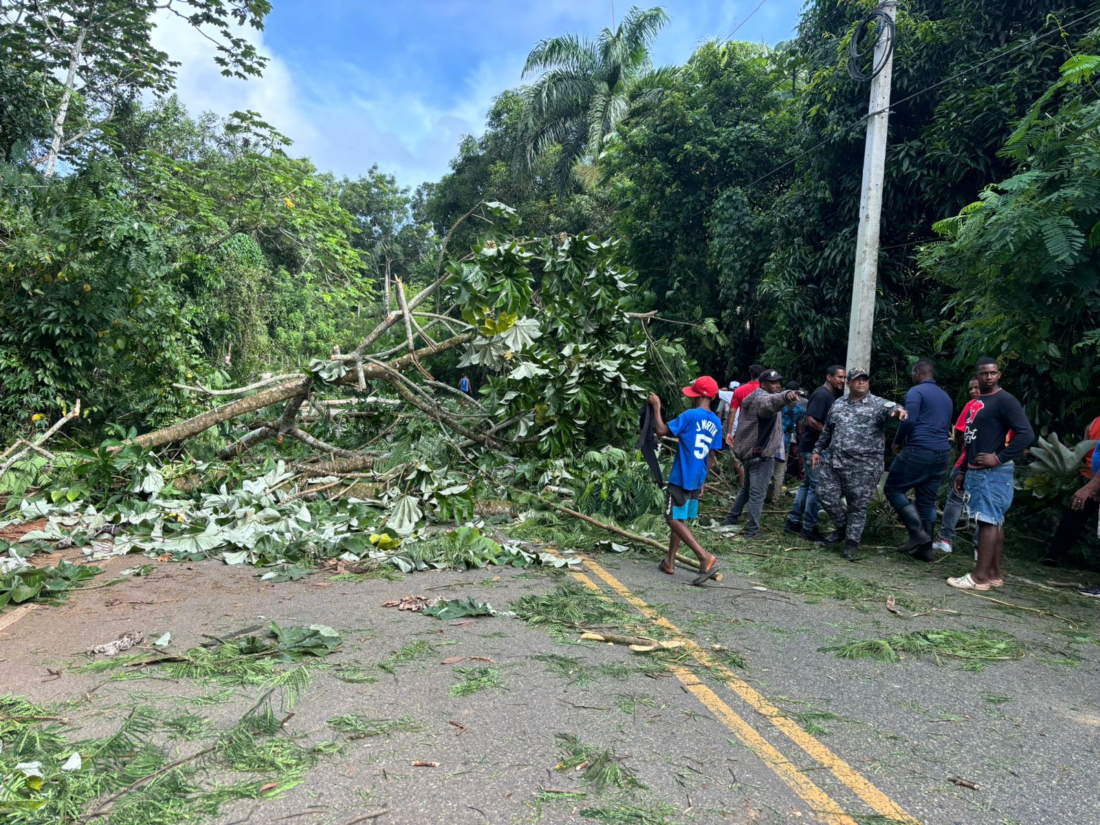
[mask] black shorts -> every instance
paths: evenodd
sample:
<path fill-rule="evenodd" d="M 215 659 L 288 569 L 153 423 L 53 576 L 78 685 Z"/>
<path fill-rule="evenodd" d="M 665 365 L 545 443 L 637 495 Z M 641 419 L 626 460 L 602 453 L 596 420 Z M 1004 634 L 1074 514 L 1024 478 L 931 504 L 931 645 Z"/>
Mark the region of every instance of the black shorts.
<path fill-rule="evenodd" d="M 665 509 L 665 516 L 667 520 L 684 521 L 697 518 L 698 514 L 698 508 L 701 490 L 687 490 L 671 483 L 666 486 Z"/>

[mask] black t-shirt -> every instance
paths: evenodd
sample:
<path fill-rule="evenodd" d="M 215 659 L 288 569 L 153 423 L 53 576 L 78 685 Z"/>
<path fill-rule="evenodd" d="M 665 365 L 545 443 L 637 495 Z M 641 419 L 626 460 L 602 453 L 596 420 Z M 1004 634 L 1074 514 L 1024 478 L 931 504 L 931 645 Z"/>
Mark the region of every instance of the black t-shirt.
<path fill-rule="evenodd" d="M 821 386 L 811 394 L 807 404 L 806 415 L 815 419 L 823 424 L 836 398 L 832 389 L 827 386 Z M 815 431 L 807 424 L 804 429 L 804 433 L 798 446 L 801 453 L 808 456 L 812 453 L 820 435 L 820 431 Z"/>
<path fill-rule="evenodd" d="M 1030 445 L 1034 439 L 1034 432 L 1019 401 L 1007 391 L 1001 390 L 988 395 L 982 395 L 970 404 L 964 424 L 964 434 L 966 446 L 966 460 L 969 468 L 974 468 L 978 453 L 992 453 L 997 455 L 1002 464 L 1011 461 Z M 1005 446 L 1009 431 L 1014 432 L 1011 441 Z"/>

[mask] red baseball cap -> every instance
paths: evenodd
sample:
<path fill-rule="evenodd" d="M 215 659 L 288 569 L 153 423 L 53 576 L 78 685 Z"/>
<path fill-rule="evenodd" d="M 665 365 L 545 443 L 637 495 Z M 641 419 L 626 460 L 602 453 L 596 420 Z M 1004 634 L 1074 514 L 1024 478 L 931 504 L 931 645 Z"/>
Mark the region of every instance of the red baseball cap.
<path fill-rule="evenodd" d="M 703 376 L 696 379 L 692 385 L 683 389 L 683 395 L 690 397 L 701 397 L 714 398 L 718 393 L 718 385 L 715 379 L 709 376 Z"/>

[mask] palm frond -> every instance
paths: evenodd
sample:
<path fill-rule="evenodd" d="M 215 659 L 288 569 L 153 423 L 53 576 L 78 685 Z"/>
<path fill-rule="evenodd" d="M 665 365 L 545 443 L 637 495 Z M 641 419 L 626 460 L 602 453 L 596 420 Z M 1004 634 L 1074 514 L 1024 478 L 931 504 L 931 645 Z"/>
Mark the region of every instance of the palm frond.
<path fill-rule="evenodd" d="M 592 75 L 569 69 L 553 69 L 542 76 L 528 91 L 527 99 L 535 108 L 527 113 L 527 117 L 545 117 L 555 108 L 563 105 L 581 107 L 593 90 Z"/>
<path fill-rule="evenodd" d="M 575 34 L 568 34 L 546 39 L 539 42 L 529 54 L 521 75 L 524 79 L 533 72 L 558 68 L 582 72 L 591 71 L 596 62 L 596 48 L 590 41 Z"/>

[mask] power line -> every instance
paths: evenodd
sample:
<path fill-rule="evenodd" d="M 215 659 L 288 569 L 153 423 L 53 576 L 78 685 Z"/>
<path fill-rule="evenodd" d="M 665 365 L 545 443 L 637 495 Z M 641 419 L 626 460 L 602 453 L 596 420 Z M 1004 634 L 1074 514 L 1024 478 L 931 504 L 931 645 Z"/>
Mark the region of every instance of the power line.
<path fill-rule="evenodd" d="M 891 59 L 895 50 L 897 36 L 895 20 L 881 6 L 868 14 L 859 25 L 849 41 L 849 53 L 847 69 L 852 78 L 861 82 L 869 81 L 878 76 L 885 66 Z M 883 37 L 887 38 L 887 45 L 881 55 L 872 60 L 870 72 L 864 72 L 860 65 L 866 52 L 861 51 L 862 42 L 871 29 L 872 24 L 877 24 L 876 37 L 871 49 L 875 49 Z"/>
<path fill-rule="evenodd" d="M 754 16 L 767 1 L 768 0 L 761 0 L 761 1 L 752 12 L 739 23 L 730 34 L 726 40 L 732 40 L 733 36 Z"/>
<path fill-rule="evenodd" d="M 927 87 L 891 103 L 891 106 L 902 104 L 920 95 L 944 85 L 990 63 L 1031 46 L 1054 35 L 1062 33 L 1063 28 L 1068 28 L 1085 21 L 1100 14 L 1100 9 L 1097 9 L 1065 25 L 1056 28 L 1044 35 L 1035 37 L 1007 51 L 996 55 L 953 74 Z M 880 114 L 880 111 L 868 113 L 863 119 Z"/>
<path fill-rule="evenodd" d="M 1007 51 L 1000 53 L 961 70 L 939 81 L 891 103 L 889 107 L 868 113 L 842 127 L 837 131 L 795 157 L 746 185 L 750 187 L 776 174 L 799 160 L 843 135 L 854 126 L 858 125 L 870 118 L 957 79 L 995 61 L 1032 46 L 1056 34 L 1061 33 L 1063 29 L 1074 26 L 1100 14 L 1100 8 L 1062 26 L 1057 27 L 1044 35 L 1035 37 Z"/>
<path fill-rule="evenodd" d="M 848 3 L 841 2 L 829 13 L 815 23 L 823 27 L 839 14 L 847 11 L 849 7 Z M 774 72 L 775 68 L 765 68 L 757 71 L 745 79 L 744 86 L 748 86 L 765 75 Z M 771 85 L 762 96 L 766 98 L 776 91 L 782 85 L 788 81 L 784 75 L 778 82 Z M 712 204 L 688 216 L 687 220 L 691 220 L 709 210 L 714 205 Z M 738 29 L 748 21 L 747 17 L 725 40 L 724 44 L 730 42 Z M 797 28 L 799 32 L 797 36 L 802 37 L 801 30 L 806 22 L 803 15 L 799 19 Z M 760 8 L 766 0 L 763 0 L 754 12 Z"/>
<path fill-rule="evenodd" d="M 1099 8 L 1051 31 L 1044 35 L 1037 36 L 1007 51 L 1002 52 L 959 71 L 935 83 L 891 103 L 891 108 L 897 106 L 944 85 L 990 63 L 1032 46 L 1054 35 L 1100 14 Z M 841 127 L 831 135 L 823 139 L 786 162 L 746 184 L 741 188 L 749 188 L 771 177 L 847 133 L 853 127 L 861 124 L 869 118 L 882 113 L 882 109 L 874 112 L 870 112 Z M 823 26 L 840 12 L 848 9 L 847 4 L 840 4 L 828 15 L 819 22 Z M 712 208 L 714 204 L 710 204 L 687 218 L 691 220 Z M 748 78 L 747 83 L 758 79 L 769 71 L 765 69 Z M 774 92 L 785 80 L 785 78 L 768 89 L 768 94 Z"/>

